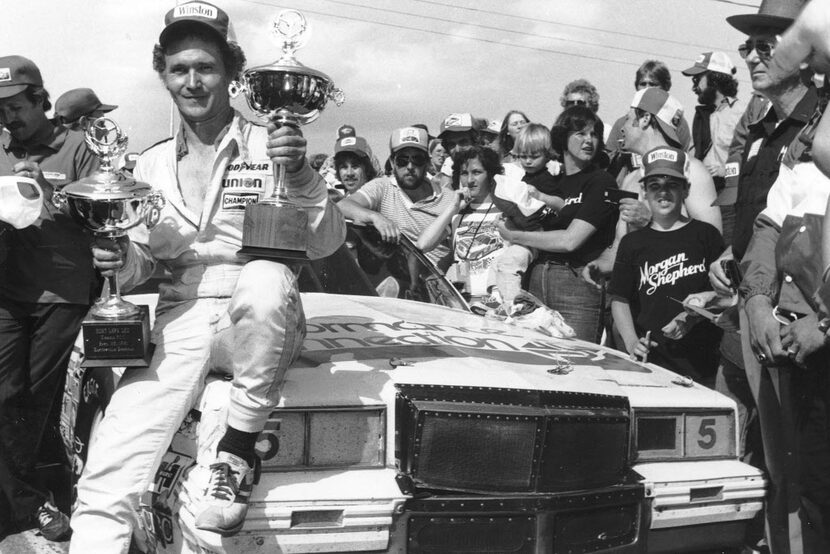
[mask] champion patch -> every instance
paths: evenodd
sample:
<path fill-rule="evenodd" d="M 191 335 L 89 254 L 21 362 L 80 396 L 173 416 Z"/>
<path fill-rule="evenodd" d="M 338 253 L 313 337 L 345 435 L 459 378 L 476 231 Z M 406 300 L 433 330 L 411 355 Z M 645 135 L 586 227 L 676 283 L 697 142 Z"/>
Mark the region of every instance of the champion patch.
<path fill-rule="evenodd" d="M 418 129 L 414 128 L 405 128 L 400 130 L 399 137 L 399 143 L 419 143 L 420 141 Z"/>
<path fill-rule="evenodd" d="M 244 210 L 247 205 L 257 203 L 261 195 L 254 193 L 225 193 L 222 197 L 222 210 Z"/>
<path fill-rule="evenodd" d="M 740 164 L 736 162 L 732 162 L 725 165 L 725 178 L 738 177 L 740 169 Z"/>
<path fill-rule="evenodd" d="M 341 140 L 341 146 L 354 146 L 356 143 L 356 138 L 354 137 L 346 137 Z"/>
<path fill-rule="evenodd" d="M 12 80 L 10 68 L 6 67 L 2 67 L 4 68 L 0 68 L 0 82 L 7 82 Z"/>

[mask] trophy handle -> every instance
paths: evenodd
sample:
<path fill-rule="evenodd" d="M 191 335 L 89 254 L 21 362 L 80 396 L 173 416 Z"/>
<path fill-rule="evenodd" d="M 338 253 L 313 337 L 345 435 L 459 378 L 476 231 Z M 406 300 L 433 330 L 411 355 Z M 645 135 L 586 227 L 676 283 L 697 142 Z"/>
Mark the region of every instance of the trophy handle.
<path fill-rule="evenodd" d="M 59 210 L 64 211 L 67 204 L 66 196 L 65 192 L 61 191 L 55 191 L 52 196 L 51 201 L 54 206 Z"/>
<path fill-rule="evenodd" d="M 327 93 L 327 97 L 334 102 L 337 107 L 341 106 L 345 101 L 345 94 L 343 90 L 336 87 L 332 87 Z"/>
<path fill-rule="evenodd" d="M 247 88 L 243 77 L 243 83 L 236 80 L 232 81 L 228 86 L 228 91 L 230 98 L 234 99 L 240 94 L 246 92 Z"/>

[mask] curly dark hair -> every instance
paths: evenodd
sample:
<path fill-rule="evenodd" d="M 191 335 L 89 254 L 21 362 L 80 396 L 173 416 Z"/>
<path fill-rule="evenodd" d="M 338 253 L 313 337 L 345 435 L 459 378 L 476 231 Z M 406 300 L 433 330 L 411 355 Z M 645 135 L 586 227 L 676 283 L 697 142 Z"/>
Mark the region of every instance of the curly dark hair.
<path fill-rule="evenodd" d="M 725 96 L 733 98 L 737 96 L 738 88 L 738 81 L 732 76 L 724 73 L 713 71 L 709 71 L 707 74 L 707 81 L 709 86 L 710 86 Z"/>
<path fill-rule="evenodd" d="M 584 93 L 588 98 L 588 105 L 594 113 L 598 112 L 599 106 L 599 101 L 600 97 L 596 88 L 596 87 L 587 80 L 582 77 L 571 82 L 566 85 L 560 98 L 560 104 L 564 109 L 566 106 L 567 95 L 574 93 Z"/>
<path fill-rule="evenodd" d="M 551 137 L 552 149 L 561 161 L 567 148 L 568 137 L 577 132 L 591 125 L 598 139 L 598 147 L 596 152 L 600 152 L 604 149 L 603 130 L 603 124 L 597 115 L 589 107 L 576 105 L 568 108 L 559 115 L 551 129 Z"/>
<path fill-rule="evenodd" d="M 470 160 L 474 159 L 478 159 L 486 172 L 491 179 L 498 174 L 503 174 L 504 170 L 498 153 L 490 148 L 477 145 L 471 147 L 459 149 L 453 157 L 453 165 L 452 188 L 456 190 L 460 187 L 460 176 L 463 165 Z"/>
<path fill-rule="evenodd" d="M 171 45 L 187 38 L 194 38 L 216 45 L 220 52 L 224 66 L 227 72 L 227 76 L 231 81 L 240 79 L 246 63 L 246 59 L 243 49 L 235 42 L 231 41 L 225 42 L 214 32 L 207 29 L 201 24 L 188 25 L 180 23 L 179 32 L 175 38 L 168 41 L 166 45 L 156 44 L 153 49 L 153 69 L 161 76 L 166 68 L 166 62 L 165 58 Z"/>

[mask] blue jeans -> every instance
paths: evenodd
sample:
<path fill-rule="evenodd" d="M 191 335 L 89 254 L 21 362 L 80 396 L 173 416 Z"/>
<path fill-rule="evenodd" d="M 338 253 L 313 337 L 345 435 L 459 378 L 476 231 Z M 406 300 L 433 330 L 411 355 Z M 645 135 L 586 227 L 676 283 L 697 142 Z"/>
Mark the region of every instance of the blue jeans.
<path fill-rule="evenodd" d="M 549 261 L 535 264 L 531 270 L 528 291 L 539 298 L 546 306 L 559 312 L 567 324 L 574 329 L 577 338 L 599 344 L 603 329 L 603 313 L 605 305 L 605 288 L 599 289 L 581 279 L 582 268 L 561 263 Z"/>

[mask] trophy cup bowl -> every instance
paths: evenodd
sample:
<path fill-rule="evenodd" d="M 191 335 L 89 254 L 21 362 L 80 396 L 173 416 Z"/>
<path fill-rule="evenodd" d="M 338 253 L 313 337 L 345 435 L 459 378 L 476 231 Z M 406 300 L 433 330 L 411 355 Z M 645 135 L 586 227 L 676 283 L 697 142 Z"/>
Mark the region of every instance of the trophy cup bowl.
<path fill-rule="evenodd" d="M 316 120 L 330 99 L 337 101 L 339 89 L 335 88 L 331 79 L 322 73 L 305 67 L 272 65 L 253 68 L 243 73 L 242 86 L 247 92 L 246 99 L 250 108 L 261 118 L 268 121 L 296 126 L 308 124 Z"/>
<path fill-rule="evenodd" d="M 331 79 L 323 73 L 303 65 L 294 56 L 294 51 L 303 45 L 308 36 L 308 29 L 304 16 L 295 10 L 282 10 L 272 23 L 272 30 L 282 44 L 283 56 L 272 64 L 255 67 L 244 72 L 240 82 L 231 83 L 229 91 L 232 97 L 244 92 L 249 107 L 264 121 L 297 128 L 317 119 L 329 100 L 333 100 L 339 106 L 344 100 L 343 92 L 335 87 Z M 274 167 L 275 184 L 272 195 L 246 207 L 241 253 L 258 257 L 307 260 L 307 226 L 308 216 L 304 208 L 289 200 L 285 186 L 285 166 Z"/>
<path fill-rule="evenodd" d="M 113 169 L 112 161 L 126 150 L 127 138 L 112 120 L 100 117 L 88 129 L 85 136 L 88 147 L 100 158 L 100 169 L 92 175 L 70 184 L 54 194 L 52 200 L 57 207 L 67 212 L 75 221 L 90 230 L 96 238 L 114 239 L 125 236 L 129 230 L 143 222 L 150 227 L 157 220 L 164 201 L 160 193 L 154 192 L 150 186 Z M 105 276 L 104 296 L 96 300 L 82 326 L 85 348 L 85 366 L 104 365 L 139 366 L 146 365 L 149 359 L 149 310 L 147 306 L 137 306 L 120 298 L 117 276 Z"/>

